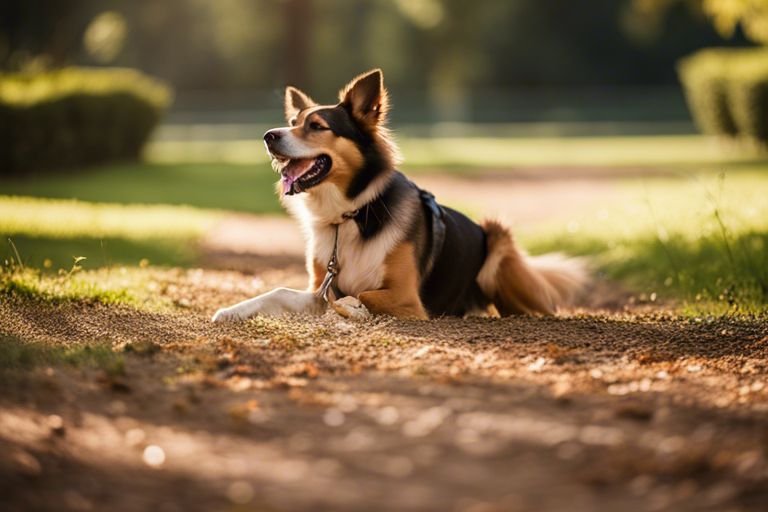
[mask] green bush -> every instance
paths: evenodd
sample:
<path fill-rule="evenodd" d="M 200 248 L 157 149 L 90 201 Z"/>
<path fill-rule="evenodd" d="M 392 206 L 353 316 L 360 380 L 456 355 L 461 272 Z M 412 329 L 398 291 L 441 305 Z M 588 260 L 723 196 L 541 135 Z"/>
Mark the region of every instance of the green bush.
<path fill-rule="evenodd" d="M 0 74 L 0 153 L 0 174 L 21 174 L 35 171 L 73 167 L 115 160 L 134 160 L 138 158 L 145 143 L 170 103 L 171 91 L 166 85 L 135 70 L 127 69 L 67 68 L 50 72 L 31 74 Z"/>
<path fill-rule="evenodd" d="M 732 64 L 731 78 L 728 82 L 728 95 L 731 112 L 740 135 L 754 142 L 764 145 L 768 144 L 768 51 L 754 52 L 749 58 L 742 58 Z"/>
<path fill-rule="evenodd" d="M 694 121 L 703 133 L 730 137 L 737 136 L 762 145 L 768 144 L 768 49 L 760 47 L 733 49 L 719 48 L 702 50 L 682 60 L 677 68 Z"/>
<path fill-rule="evenodd" d="M 704 49 L 681 60 L 678 66 L 678 71 L 688 105 L 695 123 L 701 132 L 711 135 L 733 136 L 737 134 L 737 128 L 731 112 L 728 100 L 728 64 L 734 56 L 735 50 L 722 48 Z"/>

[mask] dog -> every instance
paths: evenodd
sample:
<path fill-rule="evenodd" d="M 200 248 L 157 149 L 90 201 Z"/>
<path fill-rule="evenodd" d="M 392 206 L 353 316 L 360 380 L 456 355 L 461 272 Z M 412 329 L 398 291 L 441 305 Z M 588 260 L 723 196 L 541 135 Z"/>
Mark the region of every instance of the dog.
<path fill-rule="evenodd" d="M 588 280 L 583 262 L 554 255 L 528 257 L 516 244 L 509 230 L 493 219 L 478 224 L 453 209 L 437 204 L 431 194 L 422 190 L 396 169 L 402 159 L 386 125 L 389 103 L 381 69 L 376 69 L 355 78 L 340 91 L 338 105 L 319 105 L 305 93 L 289 85 L 285 92 L 285 116 L 289 126 L 268 130 L 263 139 L 275 170 L 281 174 L 276 189 L 284 207 L 300 221 L 306 236 L 306 263 L 309 276 L 308 290 L 280 288 L 215 312 L 213 322 L 241 320 L 257 315 L 276 315 L 286 313 L 323 313 L 330 306 L 346 318 L 371 313 L 411 319 L 475 315 L 550 315 L 569 303 Z"/>

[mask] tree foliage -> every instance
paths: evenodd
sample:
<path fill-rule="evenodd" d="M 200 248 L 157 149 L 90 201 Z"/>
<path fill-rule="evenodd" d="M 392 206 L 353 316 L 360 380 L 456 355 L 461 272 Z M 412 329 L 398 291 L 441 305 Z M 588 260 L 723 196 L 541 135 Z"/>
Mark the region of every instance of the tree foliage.
<path fill-rule="evenodd" d="M 388 83 L 403 89 L 439 91 L 447 100 L 471 88 L 645 84 L 675 83 L 674 62 L 683 55 L 719 39 L 700 11 L 688 9 L 678 0 L 592 0 L 586 3 L 557 0 L 484 0 L 478 3 L 461 0 L 196 0 L 4 0 L 0 4 L 0 67 L 12 71 L 41 60 L 53 66 L 107 64 L 136 67 L 169 81 L 178 89 L 274 89 L 287 82 L 330 96 L 341 78 L 351 76 L 371 67 L 384 67 Z M 665 7 L 666 16 L 653 15 L 656 3 Z"/>
<path fill-rule="evenodd" d="M 703 7 L 706 13 L 710 16 L 715 27 L 723 37 L 733 37 L 737 27 L 741 26 L 746 36 L 752 40 L 764 44 L 768 43 L 768 0 L 703 0 Z"/>
<path fill-rule="evenodd" d="M 768 0 L 632 0 L 632 10 L 639 15 L 651 21 L 661 19 L 669 10 L 678 5 L 684 4 L 693 11 L 700 11 L 705 14 L 719 34 L 725 38 L 731 38 L 735 36 L 740 28 L 745 36 L 752 41 L 763 44 L 768 43 Z"/>

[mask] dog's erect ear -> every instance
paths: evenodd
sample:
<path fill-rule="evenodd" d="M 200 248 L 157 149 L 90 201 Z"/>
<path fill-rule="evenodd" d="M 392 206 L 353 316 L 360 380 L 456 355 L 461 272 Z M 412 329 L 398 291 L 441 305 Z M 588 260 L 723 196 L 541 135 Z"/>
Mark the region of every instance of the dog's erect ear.
<path fill-rule="evenodd" d="M 291 86 L 287 86 L 285 92 L 285 115 L 287 121 L 296 116 L 298 112 L 304 109 L 318 105 L 310 98 L 310 97 L 298 89 Z"/>
<path fill-rule="evenodd" d="M 371 126 L 385 122 L 388 108 L 388 97 L 387 92 L 383 85 L 383 73 L 379 68 L 358 76 L 354 79 L 341 90 L 339 96 L 341 103 L 347 107 L 356 119 Z"/>

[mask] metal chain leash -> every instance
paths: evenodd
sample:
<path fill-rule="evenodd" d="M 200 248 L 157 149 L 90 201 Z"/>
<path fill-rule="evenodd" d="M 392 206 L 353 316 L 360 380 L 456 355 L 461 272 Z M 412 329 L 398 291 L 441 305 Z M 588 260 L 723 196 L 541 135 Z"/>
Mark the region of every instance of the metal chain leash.
<path fill-rule="evenodd" d="M 341 223 L 334 224 L 335 231 L 334 234 L 334 242 L 332 254 L 327 265 L 327 271 L 323 281 L 316 293 L 316 295 L 324 300 L 328 303 L 332 302 L 328 295 L 331 290 L 334 279 L 336 278 L 341 270 L 338 263 L 338 247 L 339 229 L 342 223 L 354 217 L 358 213 L 358 209 L 351 212 L 347 212 L 342 215 L 343 219 Z M 334 300 L 338 298 L 337 296 Z"/>

